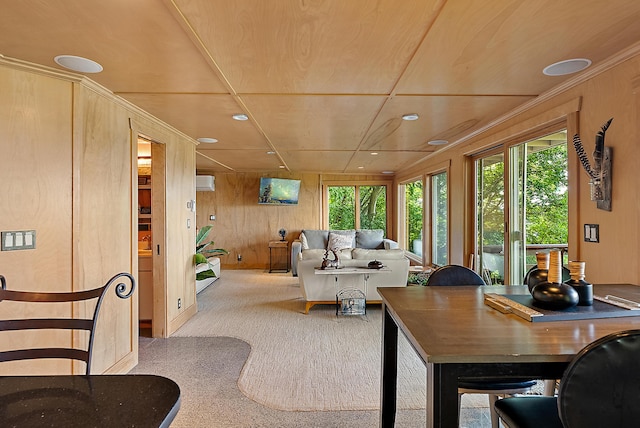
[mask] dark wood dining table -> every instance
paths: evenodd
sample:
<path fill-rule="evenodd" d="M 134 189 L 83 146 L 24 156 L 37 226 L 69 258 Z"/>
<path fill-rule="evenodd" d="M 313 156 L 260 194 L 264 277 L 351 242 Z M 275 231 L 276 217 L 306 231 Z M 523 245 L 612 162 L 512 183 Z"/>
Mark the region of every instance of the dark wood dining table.
<path fill-rule="evenodd" d="M 26 427 L 30 428 L 47 427 L 83 428 L 90 427 L 168 427 L 175 417 L 180 407 L 180 388 L 175 382 L 162 376 L 131 374 L 127 375 L 92 375 L 26 376 L 0 376 L 0 427 Z"/>
<path fill-rule="evenodd" d="M 523 295 L 528 293 L 526 286 L 447 286 L 431 287 L 414 286 L 398 288 L 377 288 L 384 306 L 383 325 L 380 427 L 393 427 L 395 423 L 396 402 L 398 331 L 403 333 L 426 366 L 427 427 L 458 427 L 458 403 L 457 384 L 460 377 L 477 379 L 515 377 L 525 377 L 537 379 L 559 379 L 570 361 L 586 345 L 601 337 L 617 331 L 640 328 L 640 316 L 584 319 L 546 322 L 530 322 L 515 314 L 506 314 L 484 304 L 484 293 L 491 293 Z M 614 295 L 640 303 L 640 287 L 628 284 L 594 285 L 594 295 Z"/>

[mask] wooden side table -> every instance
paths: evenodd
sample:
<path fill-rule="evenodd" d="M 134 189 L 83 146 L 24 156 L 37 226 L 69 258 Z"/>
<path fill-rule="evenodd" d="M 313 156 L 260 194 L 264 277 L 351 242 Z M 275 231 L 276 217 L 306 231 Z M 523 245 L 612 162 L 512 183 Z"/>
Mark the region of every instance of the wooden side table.
<path fill-rule="evenodd" d="M 279 272 L 289 272 L 290 268 L 289 247 L 289 241 L 269 241 L 269 273 L 278 271 Z M 285 262 L 283 267 L 277 267 L 282 265 L 282 263 L 274 263 L 274 256 L 276 256 L 275 259 L 278 260 L 278 256 L 282 257 L 282 253 L 284 253 Z"/>

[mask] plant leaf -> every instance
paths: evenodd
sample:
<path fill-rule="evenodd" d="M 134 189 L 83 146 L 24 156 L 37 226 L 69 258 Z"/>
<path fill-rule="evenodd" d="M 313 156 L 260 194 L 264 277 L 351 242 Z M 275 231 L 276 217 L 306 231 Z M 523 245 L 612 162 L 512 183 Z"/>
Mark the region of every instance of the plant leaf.
<path fill-rule="evenodd" d="M 196 280 L 202 280 L 210 278 L 214 278 L 217 277 L 215 273 L 212 269 L 210 269 L 197 273 L 196 276 Z"/>
<path fill-rule="evenodd" d="M 195 254 L 194 255 L 194 263 L 196 264 L 207 263 L 207 259 L 203 254 L 197 253 Z"/>
<path fill-rule="evenodd" d="M 196 238 L 196 248 L 197 248 L 202 245 L 202 247 L 203 247 L 209 244 L 207 243 L 203 245 L 202 244 L 203 242 L 206 238 L 210 231 L 212 227 L 213 226 L 209 225 L 202 227 L 198 232 Z"/>

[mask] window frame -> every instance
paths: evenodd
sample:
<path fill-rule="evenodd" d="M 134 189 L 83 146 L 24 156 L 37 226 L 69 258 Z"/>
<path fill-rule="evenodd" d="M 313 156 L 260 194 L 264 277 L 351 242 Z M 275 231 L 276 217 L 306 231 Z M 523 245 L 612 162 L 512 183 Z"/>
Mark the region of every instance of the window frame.
<path fill-rule="evenodd" d="M 385 205 L 386 213 L 386 229 L 385 238 L 395 239 L 393 232 L 394 217 L 393 212 L 393 193 L 392 195 L 393 183 L 391 180 L 328 180 L 321 183 L 322 202 L 321 223 L 324 229 L 329 229 L 329 187 L 355 187 L 355 193 L 354 197 L 356 202 L 355 211 L 355 229 L 360 229 L 360 195 L 359 188 L 365 186 L 384 186 L 386 195 Z"/>
<path fill-rule="evenodd" d="M 448 160 L 435 165 L 421 175 L 402 180 L 397 186 L 398 198 L 398 219 L 403 222 L 398 224 L 399 230 L 398 242 L 405 251 L 406 256 L 413 262 L 425 266 L 434 266 L 433 243 L 433 231 L 432 177 L 444 173 L 447 181 L 446 193 L 447 195 L 447 221 L 446 234 L 447 260 L 451 260 L 451 177 L 450 168 L 451 164 Z M 405 210 L 406 204 L 404 186 L 409 183 L 414 182 L 422 179 L 423 191 L 423 217 L 422 258 L 416 255 L 404 247 L 406 239 L 406 223 L 405 225 L 406 214 Z"/>
<path fill-rule="evenodd" d="M 569 149 L 570 145 L 569 138 L 572 129 L 575 129 L 577 114 L 571 114 L 543 126 L 535 127 L 495 142 L 490 146 L 466 156 L 470 166 L 470 178 L 472 185 L 470 195 L 471 216 L 473 221 L 468 241 L 474 271 L 478 271 L 477 261 L 478 257 L 478 244 L 477 185 L 477 160 L 496 154 L 502 154 L 504 163 L 503 181 L 504 187 L 504 275 L 505 280 L 512 277 L 511 255 L 511 249 L 512 229 L 510 222 L 512 217 L 512 196 L 509 179 L 512 173 L 511 158 L 511 149 L 516 146 L 527 143 L 531 141 L 563 130 L 567 130 L 567 152 L 569 157 L 567 166 L 568 182 L 571 187 L 575 160 L 572 161 L 572 150 Z M 574 221 L 572 195 L 570 191 L 568 201 L 568 217 L 567 221 L 569 234 L 568 243 L 570 253 L 572 246 L 571 228 Z"/>

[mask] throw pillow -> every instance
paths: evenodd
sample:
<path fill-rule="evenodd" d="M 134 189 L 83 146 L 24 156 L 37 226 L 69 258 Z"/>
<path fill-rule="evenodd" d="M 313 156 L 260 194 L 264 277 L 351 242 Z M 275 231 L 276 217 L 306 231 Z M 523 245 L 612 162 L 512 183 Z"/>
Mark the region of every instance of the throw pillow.
<path fill-rule="evenodd" d="M 329 238 L 328 242 L 327 249 L 334 250 L 338 251 L 347 248 L 353 248 L 353 243 L 355 235 L 355 231 L 333 231 L 329 233 Z M 345 232 L 352 232 L 350 233 L 343 233 Z"/>
<path fill-rule="evenodd" d="M 309 248 L 309 246 L 308 241 L 304 232 L 302 232 L 299 237 L 299 239 L 301 243 L 301 248 L 304 250 L 308 250 Z"/>
<path fill-rule="evenodd" d="M 327 248 L 328 234 L 329 232 L 326 230 L 311 230 L 307 229 L 302 231 L 302 235 L 303 233 L 307 242 L 307 249 L 323 249 Z"/>
<path fill-rule="evenodd" d="M 373 229 L 369 230 L 360 230 L 356 231 L 356 248 L 373 249 L 379 249 L 383 248 L 383 244 L 384 232 L 382 229 Z"/>

